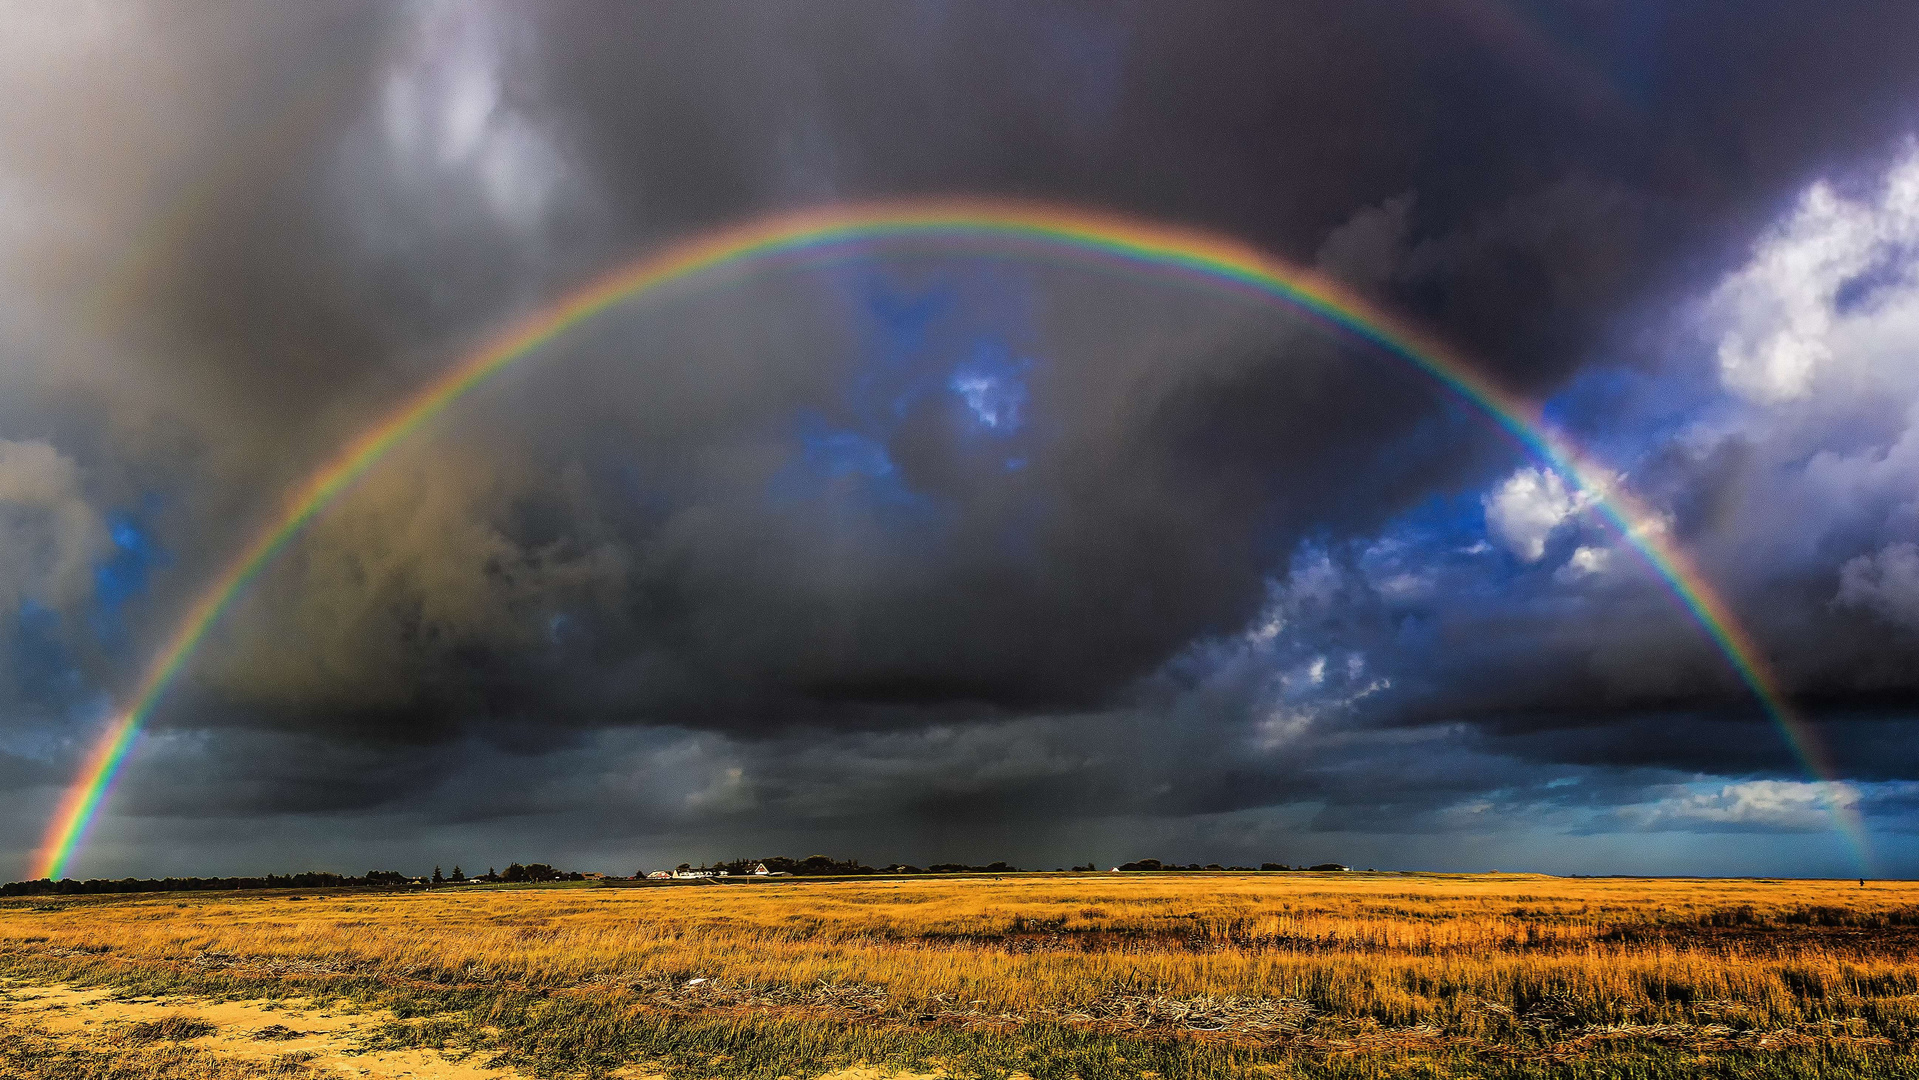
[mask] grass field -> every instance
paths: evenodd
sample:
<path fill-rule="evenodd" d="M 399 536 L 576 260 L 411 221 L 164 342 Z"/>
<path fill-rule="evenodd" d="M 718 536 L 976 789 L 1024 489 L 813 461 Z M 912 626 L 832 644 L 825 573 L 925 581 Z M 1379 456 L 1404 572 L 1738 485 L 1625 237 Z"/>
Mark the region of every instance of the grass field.
<path fill-rule="evenodd" d="M 965 1076 L 1100 1077 L 1919 1076 L 1919 885 L 1887 883 L 1271 873 L 811 881 L 659 888 L 469 888 L 407 894 L 174 894 L 18 900 L 0 906 L 0 975 L 8 979 L 0 1077 L 420 1076 L 815 1076 L 856 1067 Z"/>

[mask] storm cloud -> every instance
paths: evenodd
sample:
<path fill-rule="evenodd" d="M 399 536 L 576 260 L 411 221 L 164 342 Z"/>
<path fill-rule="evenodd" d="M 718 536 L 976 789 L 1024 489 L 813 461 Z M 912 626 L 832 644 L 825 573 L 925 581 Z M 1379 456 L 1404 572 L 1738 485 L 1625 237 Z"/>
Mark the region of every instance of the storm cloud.
<path fill-rule="evenodd" d="M 1411 368 L 1281 310 L 1154 275 L 921 244 L 872 245 L 824 265 L 768 269 L 624 304 L 509 369 L 394 450 L 287 548 L 214 631 L 161 708 L 89 855 L 103 872 L 292 869 L 276 859 L 526 858 L 636 861 L 829 846 L 872 859 L 1123 860 L 1158 842 L 1164 857 L 1574 869 L 1564 849 L 1620 869 L 1673 869 L 1739 830 L 1775 840 L 1736 869 L 1846 869 L 1816 836 L 1834 799 L 1865 812 L 1899 866 L 1919 760 L 1907 747 L 1919 641 L 1919 365 L 1919 69 L 1906 54 L 1919 20 L 1909 3 L 1555 6 L 1459 0 L 1440 4 L 1168 5 L 105 5 L 62 16 L 16 11 L 1 49 L 0 382 L 0 802 L 31 836 L 84 748 L 194 600 L 315 467 L 489 334 L 620 262 L 718 226 L 800 206 L 925 195 L 994 195 L 1083 205 L 1222 232 L 1338 277 L 1430 328 L 1609 462 L 1734 603 L 1846 774 L 1814 784 L 1699 628 L 1576 489 Z M 220 839 L 233 819 L 262 823 L 244 844 Z"/>

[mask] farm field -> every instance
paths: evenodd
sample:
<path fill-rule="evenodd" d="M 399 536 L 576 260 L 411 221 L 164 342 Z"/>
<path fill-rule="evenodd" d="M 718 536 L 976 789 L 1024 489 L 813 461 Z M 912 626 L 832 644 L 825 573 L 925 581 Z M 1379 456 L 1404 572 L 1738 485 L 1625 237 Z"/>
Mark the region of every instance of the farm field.
<path fill-rule="evenodd" d="M 1919 884 L 1271 873 L 820 880 L 657 888 L 587 887 L 470 888 L 411 893 L 193 893 L 9 900 L 0 913 L 0 1077 L 98 1078 L 678 1076 L 814 1077 L 828 1074 L 1071 1077 L 1891 1077 L 1919 1075 Z"/>

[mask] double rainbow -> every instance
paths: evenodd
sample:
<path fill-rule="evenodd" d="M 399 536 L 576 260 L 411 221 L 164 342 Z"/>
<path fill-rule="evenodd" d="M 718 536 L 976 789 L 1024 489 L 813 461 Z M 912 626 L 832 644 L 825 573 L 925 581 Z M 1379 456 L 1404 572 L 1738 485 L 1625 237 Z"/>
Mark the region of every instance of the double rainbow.
<path fill-rule="evenodd" d="M 1548 429 L 1536 405 L 1502 390 L 1446 346 L 1336 283 L 1223 236 L 1063 207 L 959 199 L 844 206 L 759 219 L 699 237 L 619 267 L 557 302 L 522 319 L 408 398 L 294 490 L 280 516 L 244 550 L 199 598 L 138 685 L 130 705 L 113 719 L 61 803 L 40 847 L 36 877 L 57 878 L 64 873 L 124 764 L 138 733 L 212 627 L 252 579 L 321 511 L 388 452 L 493 374 L 614 306 L 663 286 L 712 273 L 892 241 L 931 241 L 1077 258 L 1193 278 L 1207 285 L 1284 303 L 1410 363 L 1477 407 L 1539 458 L 1574 481 L 1664 581 L 1711 638 L 1803 763 L 1833 793 L 1837 777 L 1811 728 L 1791 709 L 1761 651 L 1699 569 L 1667 535 L 1659 517 L 1633 499 L 1612 476 Z M 1849 804 L 1828 798 L 1838 825 L 1863 866 L 1867 859 L 1862 822 Z"/>

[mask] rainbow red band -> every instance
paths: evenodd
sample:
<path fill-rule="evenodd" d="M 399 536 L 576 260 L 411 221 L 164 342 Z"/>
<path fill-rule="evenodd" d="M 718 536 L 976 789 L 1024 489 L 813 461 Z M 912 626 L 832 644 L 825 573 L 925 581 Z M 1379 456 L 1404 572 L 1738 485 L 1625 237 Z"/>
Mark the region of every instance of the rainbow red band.
<path fill-rule="evenodd" d="M 944 240 L 1023 246 L 1176 273 L 1290 305 L 1407 361 L 1478 407 L 1534 454 L 1571 478 L 1667 584 L 1715 643 L 1812 775 L 1831 786 L 1837 778 L 1812 729 L 1793 712 L 1758 647 L 1726 604 L 1650 513 L 1545 426 L 1535 406 L 1502 390 L 1441 344 L 1338 284 L 1227 238 L 1190 230 L 1066 208 L 989 201 L 953 200 L 838 207 L 768 218 L 717 231 L 623 266 L 522 320 L 417 392 L 295 489 L 282 514 L 204 592 L 138 685 L 129 707 L 113 719 L 57 811 L 41 846 L 36 877 L 57 877 L 65 872 L 148 718 L 211 628 L 249 581 L 321 510 L 400 442 L 496 372 L 600 313 L 659 287 L 727 268 L 750 268 L 764 261 L 861 244 L 905 240 Z M 1867 862 L 1866 837 L 1856 811 L 1834 799 L 1829 805 L 1862 866 Z"/>

